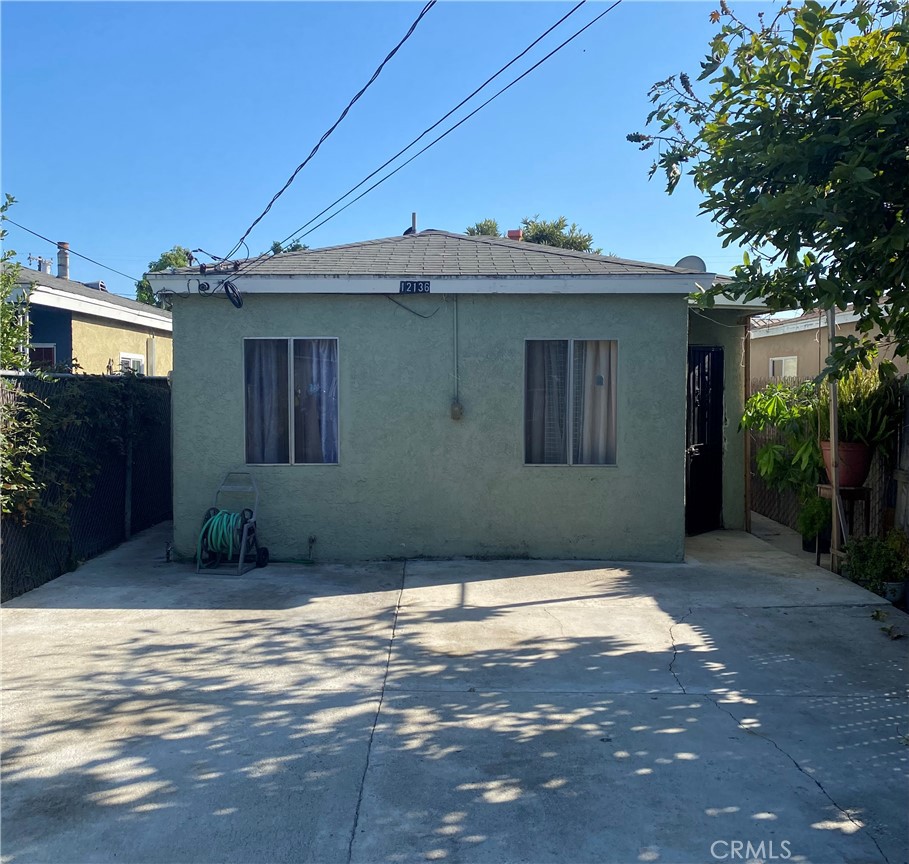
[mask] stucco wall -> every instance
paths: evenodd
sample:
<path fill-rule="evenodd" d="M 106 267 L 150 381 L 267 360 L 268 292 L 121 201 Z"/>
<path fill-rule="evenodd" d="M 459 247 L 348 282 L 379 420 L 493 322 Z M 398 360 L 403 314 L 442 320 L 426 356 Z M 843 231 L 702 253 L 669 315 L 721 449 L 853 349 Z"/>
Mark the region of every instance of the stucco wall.
<path fill-rule="evenodd" d="M 690 312 L 689 335 L 689 345 L 704 347 L 722 347 L 724 352 L 724 427 L 723 490 L 723 528 L 743 531 L 746 523 L 745 488 L 744 435 L 737 429 L 743 410 L 745 369 L 743 356 L 746 327 L 737 323 L 743 315 L 736 311 L 707 310 Z"/>
<path fill-rule="evenodd" d="M 151 374 L 146 340 L 154 335 L 156 347 L 154 375 L 165 375 L 173 369 L 172 339 L 170 335 L 124 323 L 106 322 L 100 319 L 72 313 L 72 353 L 85 373 L 102 374 L 108 372 L 108 364 L 113 360 L 113 369 L 117 372 L 120 352 L 141 355 L 146 359 L 146 374 Z"/>
<path fill-rule="evenodd" d="M 797 376 L 801 378 L 817 376 L 823 367 L 829 352 L 826 319 L 823 326 L 804 331 L 768 336 L 753 336 L 751 347 L 751 377 L 760 379 L 769 378 L 769 364 L 770 358 L 793 356 L 798 357 Z M 853 323 L 838 324 L 838 335 L 857 335 L 857 330 Z M 901 372 L 909 372 L 909 364 L 904 357 L 894 360 Z M 892 348 L 888 347 L 881 351 L 880 358 L 894 359 Z"/>
<path fill-rule="evenodd" d="M 177 552 L 192 555 L 201 521 L 223 472 L 244 463 L 243 336 L 339 337 L 340 465 L 251 466 L 261 488 L 260 533 L 275 557 L 306 558 L 308 536 L 317 536 L 313 557 L 321 560 L 466 555 L 682 560 L 684 538 L 684 436 L 687 315 L 683 296 L 459 295 L 460 420 L 452 421 L 449 410 L 453 391 L 453 300 L 440 295 L 407 297 L 408 306 L 432 318 L 420 319 L 380 296 L 247 295 L 242 311 L 211 298 L 180 298 L 174 305 L 175 363 L 173 379 L 175 534 Z M 618 339 L 618 466 L 527 466 L 523 464 L 523 366 L 525 338 Z"/>

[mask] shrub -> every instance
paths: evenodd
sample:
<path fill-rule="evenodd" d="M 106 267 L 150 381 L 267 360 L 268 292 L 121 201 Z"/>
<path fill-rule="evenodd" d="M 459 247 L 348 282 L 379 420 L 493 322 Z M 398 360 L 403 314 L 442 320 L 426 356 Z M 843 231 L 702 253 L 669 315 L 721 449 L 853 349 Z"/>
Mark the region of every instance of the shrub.
<path fill-rule="evenodd" d="M 894 529 L 885 538 L 873 537 L 861 537 L 850 541 L 845 548 L 844 573 L 854 582 L 878 594 L 883 594 L 883 586 L 885 582 L 897 582 L 909 579 L 909 540 L 904 532 Z"/>

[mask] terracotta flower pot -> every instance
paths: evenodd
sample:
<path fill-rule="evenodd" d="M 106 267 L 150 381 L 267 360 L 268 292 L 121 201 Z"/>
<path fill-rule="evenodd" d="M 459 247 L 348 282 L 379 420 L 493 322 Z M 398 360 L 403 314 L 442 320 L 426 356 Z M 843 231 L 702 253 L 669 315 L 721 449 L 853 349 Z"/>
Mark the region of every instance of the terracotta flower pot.
<path fill-rule="evenodd" d="M 872 451 L 868 445 L 857 443 L 850 443 L 840 442 L 838 453 L 839 483 L 840 487 L 861 487 L 864 483 L 870 470 Z M 831 447 L 829 441 L 821 441 L 821 448 L 825 466 L 829 480 L 832 474 L 830 454 Z"/>

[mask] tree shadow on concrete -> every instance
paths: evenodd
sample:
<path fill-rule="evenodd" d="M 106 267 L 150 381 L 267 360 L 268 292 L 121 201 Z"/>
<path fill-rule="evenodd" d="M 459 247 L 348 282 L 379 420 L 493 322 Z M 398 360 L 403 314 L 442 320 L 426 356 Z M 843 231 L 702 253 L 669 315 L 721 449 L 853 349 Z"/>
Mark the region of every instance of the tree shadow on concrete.
<path fill-rule="evenodd" d="M 31 609 L 32 624 L 17 623 L 15 633 L 30 634 L 32 655 L 13 657 L 4 679 L 3 854 L 8 862 L 495 861 L 711 861 L 710 844 L 735 840 L 791 845 L 792 861 L 883 860 L 898 861 L 905 822 L 905 749 L 895 730 L 906 702 L 879 696 L 882 682 L 895 679 L 904 656 L 896 643 L 882 643 L 867 671 L 791 704 L 793 691 L 814 669 L 780 673 L 799 661 L 799 643 L 761 643 L 758 625 L 708 612 L 661 608 L 634 569 L 605 578 L 583 571 L 575 586 L 537 562 L 508 562 L 509 584 L 494 585 L 483 567 L 467 579 L 415 577 L 403 594 L 388 590 L 339 592 L 330 575 L 308 603 L 264 613 L 217 607 L 218 616 L 140 608 L 141 617 L 64 626 L 57 640 L 53 623 L 66 616 L 60 608 Z M 851 633 L 825 635 L 841 653 L 854 641 L 881 635 L 863 608 Z"/>

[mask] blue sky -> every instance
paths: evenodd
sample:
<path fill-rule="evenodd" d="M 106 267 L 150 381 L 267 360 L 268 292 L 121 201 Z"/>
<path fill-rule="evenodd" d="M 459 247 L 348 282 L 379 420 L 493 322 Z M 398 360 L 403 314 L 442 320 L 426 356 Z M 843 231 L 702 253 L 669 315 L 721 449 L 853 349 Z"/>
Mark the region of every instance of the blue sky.
<path fill-rule="evenodd" d="M 164 250 L 177 243 L 221 255 L 230 249 L 414 19 L 422 3 L 326 2 L 84 3 L 4 2 L 2 8 L 2 189 L 18 198 L 11 219 L 136 277 Z M 643 129 L 649 85 L 683 69 L 695 74 L 714 28 L 708 17 L 714 2 L 626 2 L 400 173 L 305 240 L 314 247 L 400 234 L 417 210 L 419 227 L 461 231 L 480 218 L 495 217 L 504 231 L 525 216 L 566 217 L 594 235 L 597 246 L 625 257 L 673 264 L 685 254 L 699 254 L 711 270 L 726 271 L 739 260 L 733 249 L 722 249 L 710 220 L 698 215 L 698 196 L 687 184 L 669 198 L 660 179 L 647 180 L 650 156 L 625 141 L 626 133 Z M 443 2 L 427 14 L 415 33 L 248 240 L 254 254 L 285 237 L 425 129 L 574 5 L 543 2 Z M 592 0 L 506 75 L 522 71 L 606 7 Z M 84 281 L 102 278 L 111 290 L 133 296 L 131 281 L 74 258 L 71 277 Z M 10 225 L 7 243 L 24 263 L 27 254 L 48 256 L 54 248 Z"/>

